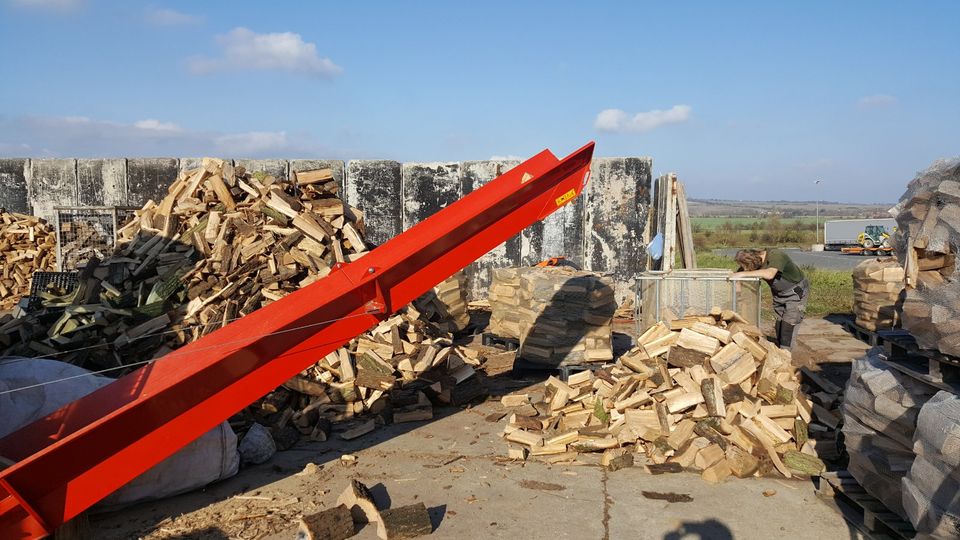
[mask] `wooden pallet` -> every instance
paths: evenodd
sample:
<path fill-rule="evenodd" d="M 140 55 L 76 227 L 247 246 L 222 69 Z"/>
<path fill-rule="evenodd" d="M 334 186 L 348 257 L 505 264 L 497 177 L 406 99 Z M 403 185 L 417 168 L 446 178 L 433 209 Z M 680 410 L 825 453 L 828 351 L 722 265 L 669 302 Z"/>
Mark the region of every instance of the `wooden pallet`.
<path fill-rule="evenodd" d="M 847 471 L 823 473 L 820 478 L 817 494 L 823 499 L 830 501 L 851 525 L 870 539 L 912 539 L 917 534 L 911 524 L 889 510 L 877 499 L 865 491 L 855 478 Z"/>
<path fill-rule="evenodd" d="M 934 351 L 919 348 L 915 339 L 908 333 L 889 333 L 884 336 L 882 345 L 885 351 L 885 360 L 891 367 L 914 378 L 937 388 L 955 393 L 960 393 L 960 359 Z"/>
<path fill-rule="evenodd" d="M 508 351 L 514 351 L 519 349 L 519 340 L 512 338 L 503 337 L 486 331 L 482 336 L 482 344 L 485 346 L 502 348 Z"/>
<path fill-rule="evenodd" d="M 877 332 L 866 329 L 856 324 L 851 320 L 844 320 L 841 324 L 844 329 L 855 337 L 871 346 L 878 346 L 878 337 Z"/>

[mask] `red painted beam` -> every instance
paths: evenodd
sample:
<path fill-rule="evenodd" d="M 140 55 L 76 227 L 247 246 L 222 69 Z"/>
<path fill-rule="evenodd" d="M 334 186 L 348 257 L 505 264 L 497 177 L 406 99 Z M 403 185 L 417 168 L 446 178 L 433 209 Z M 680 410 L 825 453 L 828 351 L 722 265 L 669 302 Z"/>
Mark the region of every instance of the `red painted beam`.
<path fill-rule="evenodd" d="M 353 263 L 345 265 L 319 281 L 230 324 L 86 396 L 0 440 L 0 455 L 19 462 L 0 473 L 0 538 L 32 538 L 42 531 L 50 532 L 307 367 L 375 325 L 463 267 L 579 195 L 588 179 L 594 144 L 590 143 L 561 161 L 546 150 L 428 218 Z"/>

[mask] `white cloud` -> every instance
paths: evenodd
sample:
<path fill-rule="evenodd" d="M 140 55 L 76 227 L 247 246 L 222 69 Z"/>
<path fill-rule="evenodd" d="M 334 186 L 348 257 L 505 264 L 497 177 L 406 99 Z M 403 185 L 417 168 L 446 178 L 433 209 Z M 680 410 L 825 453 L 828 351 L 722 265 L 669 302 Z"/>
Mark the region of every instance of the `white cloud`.
<path fill-rule="evenodd" d="M 286 132 L 250 132 L 224 135 L 213 139 L 217 147 L 223 154 L 238 155 L 250 155 L 283 152 L 289 147 Z"/>
<path fill-rule="evenodd" d="M 356 157 L 345 152 L 332 150 L 316 141 L 307 133 L 298 133 L 294 136 L 285 131 L 254 130 L 243 132 L 198 131 L 181 127 L 172 122 L 148 119 L 127 123 L 97 120 L 81 116 L 65 117 L 20 116 L 7 117 L 0 115 L 0 157 L 59 157 L 146 156 L 210 155 L 226 158 L 268 158 L 322 155 L 331 158 Z"/>
<path fill-rule="evenodd" d="M 172 9 L 164 8 L 148 8 L 145 15 L 147 22 L 154 25 L 161 26 L 187 26 L 201 23 L 204 19 L 202 16 L 185 13 Z"/>
<path fill-rule="evenodd" d="M 319 56 L 315 44 L 307 42 L 298 34 L 292 32 L 259 34 L 241 26 L 232 30 L 228 34 L 217 36 L 216 41 L 222 52 L 222 58 L 195 57 L 188 59 L 188 67 L 194 74 L 206 74 L 222 71 L 282 71 L 296 74 L 326 78 L 331 78 L 342 73 L 343 69 L 328 58 Z"/>
<path fill-rule="evenodd" d="M 138 121 L 133 124 L 134 127 L 145 130 L 170 131 L 179 131 L 180 128 L 175 124 L 170 122 L 163 122 L 153 119 L 147 119 Z"/>
<path fill-rule="evenodd" d="M 690 119 L 692 108 L 687 105 L 676 105 L 667 110 L 654 110 L 638 113 L 632 116 L 620 109 L 607 109 L 600 112 L 595 119 L 594 126 L 598 131 L 617 133 L 644 132 L 652 130 L 665 125 L 685 122 Z"/>
<path fill-rule="evenodd" d="M 867 96 L 860 98 L 857 102 L 857 106 L 866 109 L 883 108 L 895 105 L 898 101 L 896 97 L 884 94 L 876 94 L 874 95 Z"/>
<path fill-rule="evenodd" d="M 81 6 L 84 0 L 9 0 L 11 4 L 18 7 L 55 12 L 67 12 L 72 11 Z"/>
<path fill-rule="evenodd" d="M 525 159 L 520 156 L 514 155 L 494 155 L 489 158 L 489 160 L 494 161 L 522 161 Z"/>

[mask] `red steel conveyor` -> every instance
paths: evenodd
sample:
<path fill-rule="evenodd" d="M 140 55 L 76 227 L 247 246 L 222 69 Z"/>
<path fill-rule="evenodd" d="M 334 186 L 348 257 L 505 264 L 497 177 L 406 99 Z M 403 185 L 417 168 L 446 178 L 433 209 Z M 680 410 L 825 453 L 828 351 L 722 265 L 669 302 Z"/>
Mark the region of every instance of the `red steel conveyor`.
<path fill-rule="evenodd" d="M 594 146 L 592 142 L 560 161 L 547 149 L 351 263 L 337 268 L 324 278 L 139 369 L 0 440 L 0 455 L 17 462 L 0 473 L 0 538 L 37 538 L 47 534 L 312 364 L 381 321 L 485 253 L 577 197 L 587 183 Z"/>

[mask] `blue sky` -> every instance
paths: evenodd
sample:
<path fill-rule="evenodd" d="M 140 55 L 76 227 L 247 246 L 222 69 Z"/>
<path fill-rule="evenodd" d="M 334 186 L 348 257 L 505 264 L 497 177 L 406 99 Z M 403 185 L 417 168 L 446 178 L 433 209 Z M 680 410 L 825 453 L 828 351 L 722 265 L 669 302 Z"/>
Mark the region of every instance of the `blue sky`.
<path fill-rule="evenodd" d="M 448 161 L 530 155 L 547 146 L 562 155 L 593 139 L 601 156 L 645 155 L 654 157 L 654 172 L 678 171 L 693 198 L 895 202 L 912 176 L 935 159 L 960 155 L 960 39 L 958 2 L 717 2 L 627 3 L 503 2 L 157 2 L 78 0 L 0 0 L 0 156 L 171 156 L 373 158 Z"/>

